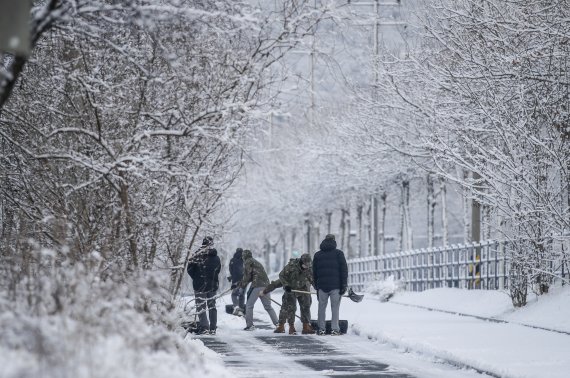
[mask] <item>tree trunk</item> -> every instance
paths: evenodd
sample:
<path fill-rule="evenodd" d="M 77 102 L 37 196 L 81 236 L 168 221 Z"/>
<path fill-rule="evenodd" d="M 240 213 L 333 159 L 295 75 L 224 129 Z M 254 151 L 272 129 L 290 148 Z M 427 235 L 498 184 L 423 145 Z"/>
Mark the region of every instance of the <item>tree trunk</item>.
<path fill-rule="evenodd" d="M 357 249 L 357 253 L 358 257 L 362 257 L 363 255 L 363 224 L 363 206 L 358 204 L 357 209 L 357 222 L 358 232 Z"/>
<path fill-rule="evenodd" d="M 449 233 L 449 229 L 447 213 L 447 192 L 446 183 L 444 178 L 440 178 L 441 197 L 442 211 L 442 244 L 445 248 L 449 243 L 449 239 L 448 235 Z"/>
<path fill-rule="evenodd" d="M 340 239 L 341 249 L 347 252 L 346 247 L 346 210 L 343 208 L 341 211 L 340 231 L 341 231 Z"/>
<path fill-rule="evenodd" d="M 430 172 L 427 175 L 427 242 L 428 248 L 433 248 L 434 244 L 434 211 L 435 207 L 434 194 L 434 187 L 433 176 Z"/>
<path fill-rule="evenodd" d="M 372 243 L 373 243 L 372 238 L 373 216 L 373 212 L 372 207 L 373 197 L 371 197 L 369 202 L 368 203 L 366 214 L 367 214 L 366 218 L 367 220 L 366 231 L 367 229 L 366 236 L 367 234 L 366 243 L 367 241 L 366 246 L 367 246 L 366 251 L 366 256 L 370 256 L 373 254 L 372 249 L 373 248 Z"/>
<path fill-rule="evenodd" d="M 128 192 L 128 188 L 127 184 L 121 183 L 120 186 L 120 197 L 125 217 L 125 231 L 126 231 L 129 243 L 129 251 L 131 256 L 131 260 L 135 268 L 139 267 L 138 266 L 138 262 L 137 249 L 136 236 L 134 233 L 134 223 L 132 214 L 130 208 L 129 197 Z"/>
<path fill-rule="evenodd" d="M 373 255 L 377 256 L 379 253 L 379 239 L 378 235 L 379 231 L 378 222 L 379 222 L 378 213 L 378 200 L 377 195 L 372 195 L 372 213 L 373 217 L 372 224 L 372 235 Z"/>
<path fill-rule="evenodd" d="M 354 253 L 351 241 L 351 227 L 350 210 L 347 210 L 346 224 L 347 232 L 347 243 L 346 247 L 348 256 L 352 258 L 353 256 L 354 258 Z"/>
<path fill-rule="evenodd" d="M 385 225 L 386 221 L 387 199 L 387 193 L 384 191 L 381 195 L 381 199 L 382 203 L 381 208 L 381 226 L 379 232 L 380 232 L 379 249 L 378 247 L 379 253 L 380 255 L 384 255 L 386 253 L 385 244 Z"/>
<path fill-rule="evenodd" d="M 471 240 L 471 229 L 470 214 L 471 204 L 469 198 L 469 189 L 464 186 L 463 193 L 463 206 L 464 228 L 464 243 L 469 243 Z M 464 183 L 469 179 L 469 172 L 464 169 L 463 174 Z"/>
<path fill-rule="evenodd" d="M 405 241 L 404 237 L 405 233 L 405 190 L 403 184 L 400 189 L 401 193 L 400 194 L 400 199 L 399 208 L 400 214 L 399 225 L 398 244 L 398 248 L 397 252 L 403 251 L 405 246 Z"/>
<path fill-rule="evenodd" d="M 295 248 L 296 237 L 297 229 L 295 228 L 293 228 L 291 232 L 291 247 L 289 251 L 288 252 L 286 262 L 291 258 L 291 254 L 292 252 Z M 310 253 L 310 251 L 307 252 Z"/>

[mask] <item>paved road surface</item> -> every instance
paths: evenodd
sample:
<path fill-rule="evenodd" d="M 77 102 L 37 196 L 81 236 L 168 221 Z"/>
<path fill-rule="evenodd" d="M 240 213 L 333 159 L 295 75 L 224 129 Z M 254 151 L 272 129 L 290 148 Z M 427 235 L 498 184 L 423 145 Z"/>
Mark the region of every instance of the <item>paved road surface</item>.
<path fill-rule="evenodd" d="M 357 335 L 329 336 L 276 334 L 272 333 L 273 327 L 256 318 L 257 331 L 249 332 L 240 330 L 224 333 L 219 332 L 217 336 L 197 336 L 206 346 L 220 354 L 226 365 L 238 377 L 294 377 L 298 378 L 316 376 L 349 377 L 419 378 L 428 377 L 482 377 L 474 372 L 454 369 L 455 368 L 422 356 L 395 350 L 388 345 L 375 343 Z"/>

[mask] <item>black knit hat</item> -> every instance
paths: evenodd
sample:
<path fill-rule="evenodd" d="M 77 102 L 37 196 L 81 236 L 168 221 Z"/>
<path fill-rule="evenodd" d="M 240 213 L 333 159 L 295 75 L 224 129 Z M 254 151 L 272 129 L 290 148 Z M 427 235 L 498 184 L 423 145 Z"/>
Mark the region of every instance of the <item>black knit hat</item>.
<path fill-rule="evenodd" d="M 212 244 L 213 244 L 213 238 L 210 236 L 208 236 L 204 238 L 202 242 L 202 246 L 208 246 Z"/>

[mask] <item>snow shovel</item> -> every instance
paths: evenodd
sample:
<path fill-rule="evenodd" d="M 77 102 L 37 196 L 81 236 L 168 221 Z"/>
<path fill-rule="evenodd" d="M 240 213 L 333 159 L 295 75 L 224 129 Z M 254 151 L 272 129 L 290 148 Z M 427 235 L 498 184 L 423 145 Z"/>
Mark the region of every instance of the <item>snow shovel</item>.
<path fill-rule="evenodd" d="M 358 303 L 362 301 L 364 296 L 365 295 L 360 295 L 355 293 L 352 289 L 353 288 L 349 288 L 347 294 L 343 295 L 343 297 L 347 297 L 351 299 L 354 302 Z M 310 294 L 317 295 L 317 293 L 308 291 L 294 290 L 290 290 L 293 292 L 297 293 Z"/>
<path fill-rule="evenodd" d="M 282 304 L 276 301 L 271 298 L 269 299 L 280 307 L 282 307 Z M 300 321 L 301 319 L 301 317 L 296 314 L 295 315 Z"/>

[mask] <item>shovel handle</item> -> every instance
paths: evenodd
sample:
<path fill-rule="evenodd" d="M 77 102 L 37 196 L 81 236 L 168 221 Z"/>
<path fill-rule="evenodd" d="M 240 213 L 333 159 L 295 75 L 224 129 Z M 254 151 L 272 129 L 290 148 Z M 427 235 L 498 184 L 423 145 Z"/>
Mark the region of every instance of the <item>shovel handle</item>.
<path fill-rule="evenodd" d="M 271 298 L 269 298 L 269 299 L 280 307 L 282 307 L 282 304 L 278 302 Z M 301 319 L 301 317 L 296 314 L 295 315 L 300 321 Z"/>

